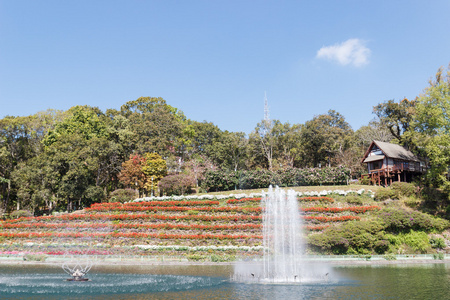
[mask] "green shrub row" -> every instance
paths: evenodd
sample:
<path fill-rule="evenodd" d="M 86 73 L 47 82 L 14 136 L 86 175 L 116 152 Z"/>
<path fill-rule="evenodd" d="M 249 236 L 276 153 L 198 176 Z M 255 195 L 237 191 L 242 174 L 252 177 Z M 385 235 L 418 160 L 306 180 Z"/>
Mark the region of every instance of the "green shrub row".
<path fill-rule="evenodd" d="M 444 230 L 449 227 L 449 221 L 444 219 L 436 218 L 430 215 L 417 211 L 409 210 L 401 208 L 385 208 L 378 212 L 378 218 L 382 221 L 385 226 L 386 230 L 394 233 L 403 232 L 411 230 L 419 230 L 429 232 L 435 231 L 440 232 Z"/>
<path fill-rule="evenodd" d="M 400 208 L 385 208 L 376 215 L 376 219 L 368 221 L 359 221 L 347 222 L 339 226 L 334 226 L 327 228 L 322 232 L 311 234 L 308 238 L 308 242 L 312 249 L 322 253 L 345 254 L 366 254 L 377 253 L 381 254 L 397 252 L 404 245 L 410 249 L 405 249 L 407 252 L 412 251 L 424 253 L 432 248 L 437 249 L 445 248 L 445 242 L 442 238 L 436 237 L 428 238 L 427 232 L 441 232 L 450 227 L 448 220 L 434 218 L 434 217 L 420 212 L 407 210 Z"/>
<path fill-rule="evenodd" d="M 291 168 L 276 171 L 262 170 L 232 171 L 226 171 L 222 170 L 214 171 L 209 171 L 205 174 L 205 178 L 202 182 L 202 188 L 208 191 L 223 191 L 235 189 L 248 189 L 265 188 L 270 185 L 287 186 L 301 186 L 324 185 L 330 185 L 347 184 L 350 177 L 350 170 L 343 167 L 327 167 L 325 168 L 309 168 L 305 169 Z"/>
<path fill-rule="evenodd" d="M 400 182 L 393 182 L 390 187 L 382 189 L 378 189 L 375 195 L 375 199 L 380 201 L 390 199 L 400 199 L 406 197 L 416 197 L 420 196 L 421 188 L 416 186 L 412 183 Z"/>

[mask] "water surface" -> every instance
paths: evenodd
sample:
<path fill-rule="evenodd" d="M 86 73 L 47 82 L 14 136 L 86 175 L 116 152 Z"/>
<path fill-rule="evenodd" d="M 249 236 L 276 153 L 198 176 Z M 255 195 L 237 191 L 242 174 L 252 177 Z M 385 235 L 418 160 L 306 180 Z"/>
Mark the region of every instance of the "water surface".
<path fill-rule="evenodd" d="M 69 282 L 64 280 L 69 276 L 63 272 L 60 266 L 0 265 L 0 299 L 7 299 L 113 299 L 264 299 L 432 299 L 449 299 L 450 289 L 450 264 L 426 264 L 406 265 L 341 266 L 332 267 L 332 277 L 322 282 L 298 284 L 271 284 L 239 283 L 228 280 L 233 273 L 233 266 L 220 265 L 216 266 L 117 266 L 104 267 L 94 266 L 87 277 L 92 280 L 88 282 Z"/>

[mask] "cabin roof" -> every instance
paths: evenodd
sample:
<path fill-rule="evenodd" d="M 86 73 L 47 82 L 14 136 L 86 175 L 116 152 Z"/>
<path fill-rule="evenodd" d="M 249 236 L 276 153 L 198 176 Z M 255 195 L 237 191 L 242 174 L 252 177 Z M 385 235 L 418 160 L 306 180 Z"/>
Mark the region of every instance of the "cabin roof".
<path fill-rule="evenodd" d="M 403 147 L 399 145 L 385 142 L 377 141 L 372 141 L 372 142 L 365 154 L 362 162 L 368 162 L 377 160 L 379 159 L 372 159 L 368 161 L 368 157 L 374 145 L 376 145 L 383 153 L 386 157 L 408 161 L 412 161 L 419 162 L 419 159 L 410 151 Z"/>
<path fill-rule="evenodd" d="M 366 159 L 365 158 L 363 162 L 366 163 L 375 161 L 382 160 L 385 158 L 385 155 L 370 155 L 372 156 L 368 156 Z"/>

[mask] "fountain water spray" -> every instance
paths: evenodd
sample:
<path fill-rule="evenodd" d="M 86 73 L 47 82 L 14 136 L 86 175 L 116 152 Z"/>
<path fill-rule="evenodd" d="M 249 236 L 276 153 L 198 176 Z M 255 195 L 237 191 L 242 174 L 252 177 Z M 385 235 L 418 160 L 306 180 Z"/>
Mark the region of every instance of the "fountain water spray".
<path fill-rule="evenodd" d="M 69 281 L 86 281 L 90 280 L 84 277 L 88 272 L 89 272 L 92 267 L 92 262 L 88 261 L 83 263 L 79 262 L 73 262 L 65 263 L 62 265 L 62 269 L 68 274 L 73 277 L 69 279 L 66 280 Z"/>
<path fill-rule="evenodd" d="M 263 193 L 261 204 L 263 211 L 263 253 L 262 264 L 258 262 L 243 262 L 235 264 L 232 280 L 246 282 L 275 283 L 292 283 L 321 282 L 328 281 L 328 275 L 331 271 L 329 266 L 323 264 L 308 262 L 305 258 L 305 245 L 301 212 L 299 208 L 296 191 L 291 190 L 285 191 L 277 187 L 273 188 L 269 187 L 268 193 Z"/>
<path fill-rule="evenodd" d="M 302 268 L 301 261 L 304 247 L 302 225 L 296 193 L 292 190 L 286 192 L 278 187 L 274 189 L 270 186 L 268 193 L 263 195 L 262 204 L 264 210 L 263 219 L 263 230 L 264 262 L 263 279 L 274 282 L 299 282 L 302 277 Z"/>

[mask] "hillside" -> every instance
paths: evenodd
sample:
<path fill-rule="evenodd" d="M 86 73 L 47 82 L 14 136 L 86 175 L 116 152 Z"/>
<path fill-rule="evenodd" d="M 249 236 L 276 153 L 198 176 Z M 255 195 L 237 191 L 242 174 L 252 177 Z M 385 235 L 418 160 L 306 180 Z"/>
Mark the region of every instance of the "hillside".
<path fill-rule="evenodd" d="M 193 260 L 227 261 L 262 254 L 262 219 L 261 194 L 226 194 L 165 198 L 143 198 L 127 203 L 98 203 L 82 211 L 37 217 L 24 217 L 0 222 L 0 255 L 36 254 L 41 255 L 69 255 L 78 254 L 101 255 L 118 255 L 171 256 Z M 337 189 L 327 190 L 321 187 L 316 191 L 297 191 L 303 222 L 304 232 L 308 240 L 308 254 L 376 254 L 435 253 L 445 251 L 447 237 L 444 231 L 449 226 L 447 221 L 403 207 L 398 200 L 388 204 L 375 201 L 373 192 L 368 190 Z"/>

